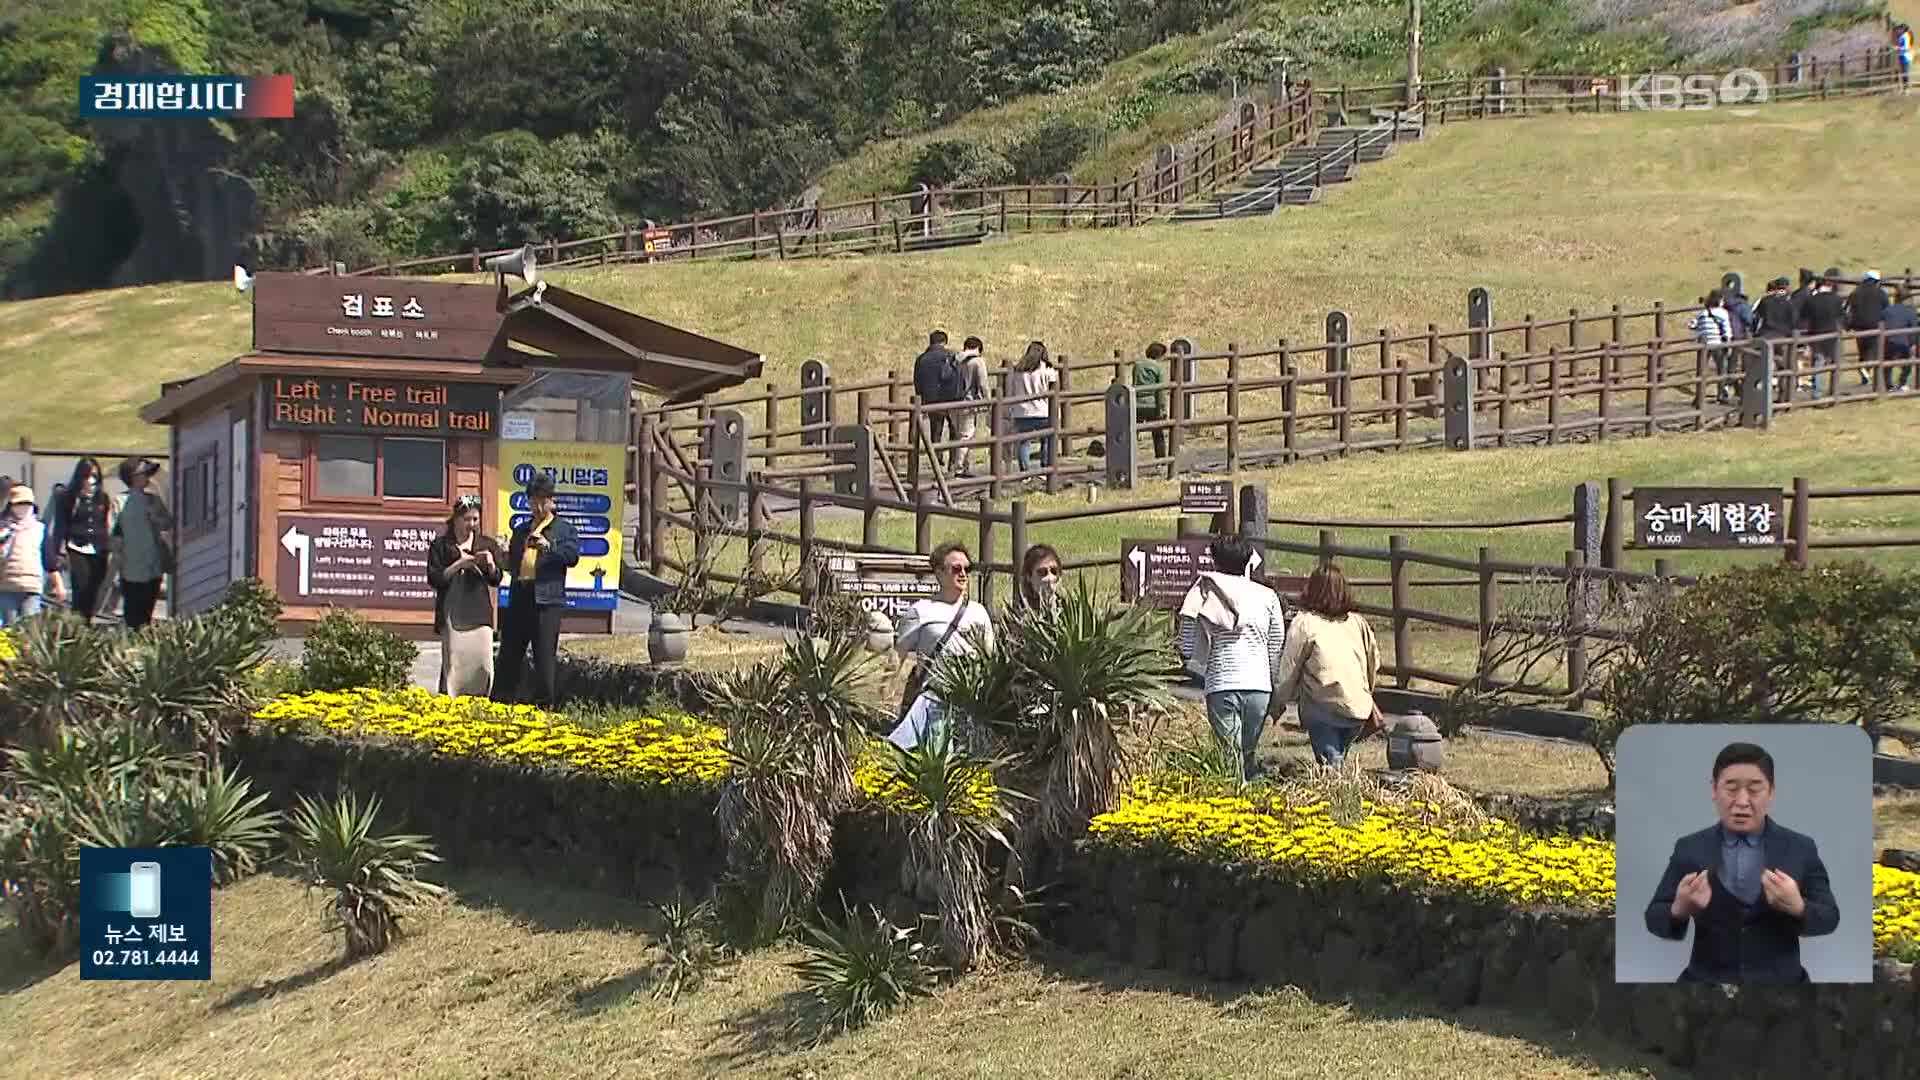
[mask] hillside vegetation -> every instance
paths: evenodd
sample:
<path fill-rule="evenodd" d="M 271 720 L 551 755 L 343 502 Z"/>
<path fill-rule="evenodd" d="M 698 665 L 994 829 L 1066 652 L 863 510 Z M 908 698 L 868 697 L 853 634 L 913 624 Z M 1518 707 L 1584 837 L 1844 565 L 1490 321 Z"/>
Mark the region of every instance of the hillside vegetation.
<path fill-rule="evenodd" d="M 789 202 L 817 180 L 831 196 L 861 195 L 910 183 L 1025 181 L 1067 171 L 1086 181 L 1128 173 L 1156 147 L 1219 115 L 1225 96 L 1287 70 L 1322 82 L 1396 76 L 1404 47 L 1403 0 L 773 0 L 502 0 L 12 0 L 0 21 L 0 273 L 14 297 L 105 286 L 142 227 L 126 193 L 156 184 L 190 187 L 211 171 L 245 177 L 259 197 L 260 230 L 247 257 L 257 265 L 367 264 L 388 258 L 609 231 L 619 222 L 723 214 Z M 1855 28 L 1882 12 L 1882 0 L 1715 0 L 1426 0 L 1427 73 L 1435 76 L 1504 64 L 1512 68 L 1614 70 L 1775 54 L 1793 46 L 1857 47 Z M 77 116 L 76 79 L 102 64 L 132 57 L 189 72 L 294 73 L 299 94 L 294 121 L 218 125 L 215 160 L 141 156 L 102 141 Z"/>
<path fill-rule="evenodd" d="M 1184 334 L 1204 347 L 1318 338 L 1327 309 L 1349 310 L 1356 332 L 1464 323 L 1464 293 L 1474 283 L 1491 287 L 1502 320 L 1623 304 L 1692 300 L 1731 268 L 1755 278 L 1804 266 L 1920 268 L 1920 238 L 1886 224 L 1920 218 L 1920 159 L 1884 152 L 1890 132 L 1911 131 L 1920 115 L 1920 98 L 1888 98 L 1722 112 L 1491 121 L 1441 127 L 1312 205 L 1245 222 L 1028 236 L 936 255 L 669 265 L 558 272 L 554 280 L 592 296 L 763 352 L 767 380 L 793 386 L 804 358 L 825 357 L 844 378 L 906 368 L 932 323 L 986 338 L 991 356 L 1005 360 L 1035 337 L 1070 355 L 1091 358 Z M 47 445 L 75 440 L 74 416 L 87 416 L 87 440 L 112 447 L 163 447 L 164 431 L 138 422 L 136 407 L 157 395 L 158 382 L 207 370 L 249 347 L 251 300 L 223 283 L 125 289 L 0 305 L 0 394 L 9 404 L 2 438 L 25 435 Z M 1848 183 L 1874 195 L 1871 214 L 1835 206 L 1834 162 L 1848 162 Z"/>

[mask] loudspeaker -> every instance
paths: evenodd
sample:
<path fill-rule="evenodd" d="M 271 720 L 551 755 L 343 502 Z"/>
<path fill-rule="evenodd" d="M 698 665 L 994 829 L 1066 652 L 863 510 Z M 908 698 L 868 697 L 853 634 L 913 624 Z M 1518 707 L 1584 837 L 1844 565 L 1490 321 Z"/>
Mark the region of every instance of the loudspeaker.
<path fill-rule="evenodd" d="M 519 251 L 494 257 L 486 260 L 485 267 L 499 274 L 516 276 L 530 283 L 537 281 L 537 265 L 534 246 L 526 245 Z"/>

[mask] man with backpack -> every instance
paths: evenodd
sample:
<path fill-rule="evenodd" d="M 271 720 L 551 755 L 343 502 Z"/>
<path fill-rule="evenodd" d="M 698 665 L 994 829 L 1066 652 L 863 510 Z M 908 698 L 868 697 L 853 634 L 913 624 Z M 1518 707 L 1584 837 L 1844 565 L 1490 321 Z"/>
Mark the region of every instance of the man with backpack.
<path fill-rule="evenodd" d="M 1166 416 L 1164 394 L 1159 388 L 1166 380 L 1160 364 L 1168 349 L 1163 343 L 1155 342 L 1146 347 L 1145 360 L 1137 361 L 1132 365 L 1130 381 L 1135 390 L 1136 421 L 1145 423 L 1163 420 Z M 1168 457 L 1168 431 L 1164 428 L 1153 428 L 1150 433 L 1156 460 Z M 1168 463 L 1169 477 L 1175 473 L 1174 464 Z"/>
<path fill-rule="evenodd" d="M 948 347 L 948 337 L 945 331 L 936 329 L 929 334 L 929 347 L 916 358 L 913 369 L 915 394 L 922 405 L 938 405 L 962 400 L 964 395 L 964 373 L 959 359 Z M 953 411 L 943 410 L 926 413 L 928 438 L 935 444 L 956 438 L 957 427 Z"/>
<path fill-rule="evenodd" d="M 988 373 L 983 355 L 984 343 L 978 336 L 968 336 L 957 358 L 962 380 L 960 400 L 973 402 L 984 401 L 988 396 Z M 952 411 L 950 415 L 957 430 L 957 438 L 964 442 L 975 438 L 983 410 L 977 408 Z M 971 477 L 971 449 L 960 445 L 952 450 L 949 463 L 949 474 L 958 477 Z"/>

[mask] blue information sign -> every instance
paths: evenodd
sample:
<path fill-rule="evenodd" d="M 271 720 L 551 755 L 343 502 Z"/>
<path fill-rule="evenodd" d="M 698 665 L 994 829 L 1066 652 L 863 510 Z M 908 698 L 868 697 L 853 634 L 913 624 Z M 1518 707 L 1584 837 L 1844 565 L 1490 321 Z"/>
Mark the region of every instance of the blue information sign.
<path fill-rule="evenodd" d="M 81 849 L 81 980 L 208 980 L 211 976 L 211 925 L 212 855 L 206 847 L 177 847 L 138 849 L 89 847 Z"/>

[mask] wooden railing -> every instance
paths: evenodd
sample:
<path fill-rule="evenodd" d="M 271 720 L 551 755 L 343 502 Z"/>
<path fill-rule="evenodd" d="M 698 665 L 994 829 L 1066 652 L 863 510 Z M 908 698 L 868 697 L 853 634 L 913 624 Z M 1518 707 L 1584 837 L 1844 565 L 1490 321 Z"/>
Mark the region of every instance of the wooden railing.
<path fill-rule="evenodd" d="M 907 192 L 808 208 L 772 210 L 658 226 L 642 222 L 605 234 L 569 240 L 549 239 L 534 246 L 543 265 L 564 267 L 717 258 L 795 258 L 847 253 L 921 250 L 935 237 L 1068 226 L 1122 227 L 1154 220 L 1186 200 L 1217 191 L 1309 135 L 1321 120 L 1377 109 L 1394 110 L 1432 122 L 1590 112 L 1624 112 L 1661 107 L 1649 86 L 1630 93 L 1639 79 L 1704 79 L 1716 82 L 1710 99 L 1718 101 L 1727 78 L 1756 69 L 1728 68 L 1702 71 L 1571 75 L 1535 73 L 1424 81 L 1415 102 L 1407 102 L 1405 84 L 1345 85 L 1320 90 L 1303 81 L 1287 100 L 1260 107 L 1255 118 L 1198 145 L 1185 158 L 1108 184 L 1035 184 Z M 1810 60 L 1797 71 L 1784 63 L 1759 73 L 1768 78 L 1765 102 L 1774 103 L 1887 92 L 1900 86 L 1899 69 L 1890 48 L 1822 62 Z M 425 275 L 482 272 L 486 259 L 515 252 L 516 248 L 456 252 L 377 263 L 348 270 L 351 275 Z M 1751 95 L 1734 104 L 1761 104 Z"/>

